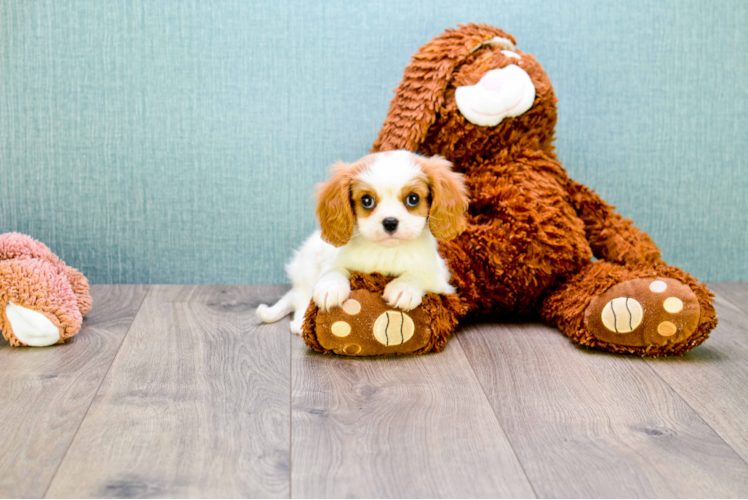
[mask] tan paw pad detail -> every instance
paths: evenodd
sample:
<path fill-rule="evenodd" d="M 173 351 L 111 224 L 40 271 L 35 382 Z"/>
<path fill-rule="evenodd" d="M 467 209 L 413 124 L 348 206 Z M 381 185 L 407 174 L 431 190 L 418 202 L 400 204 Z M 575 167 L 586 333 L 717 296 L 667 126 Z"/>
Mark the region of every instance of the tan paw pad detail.
<path fill-rule="evenodd" d="M 362 349 L 360 345 L 354 344 L 347 344 L 343 349 L 344 353 L 351 356 L 354 356 L 360 353 Z"/>
<path fill-rule="evenodd" d="M 408 315 L 401 311 L 387 311 L 378 317 L 374 324 L 373 331 L 375 339 L 382 344 L 387 346 L 400 345 L 408 341 L 413 335 L 415 328 L 413 321 Z"/>
<path fill-rule="evenodd" d="M 667 337 L 674 335 L 677 331 L 675 324 L 669 321 L 664 321 L 658 325 L 657 330 L 660 335 Z"/>
<path fill-rule="evenodd" d="M 682 310 L 684 305 L 682 300 L 676 297 L 668 297 L 663 303 L 663 308 L 669 313 L 674 314 L 678 313 Z"/>
<path fill-rule="evenodd" d="M 350 315 L 354 315 L 358 314 L 361 310 L 361 303 L 354 299 L 348 299 L 342 304 L 342 308 L 346 313 Z"/>
<path fill-rule="evenodd" d="M 331 330 L 333 334 L 338 337 L 345 337 L 349 335 L 351 331 L 351 326 L 347 322 L 343 321 L 337 321 L 332 325 Z"/>
<path fill-rule="evenodd" d="M 664 292 L 667 288 L 667 284 L 663 281 L 659 280 L 655 280 L 649 285 L 649 289 L 653 292 L 656 293 L 660 293 Z"/>

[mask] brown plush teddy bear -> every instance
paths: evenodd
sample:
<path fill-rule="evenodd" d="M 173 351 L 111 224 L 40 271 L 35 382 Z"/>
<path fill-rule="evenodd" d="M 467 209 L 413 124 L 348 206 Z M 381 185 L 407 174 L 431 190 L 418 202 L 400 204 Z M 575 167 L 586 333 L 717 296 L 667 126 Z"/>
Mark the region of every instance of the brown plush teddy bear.
<path fill-rule="evenodd" d="M 407 66 L 373 151 L 404 149 L 429 155 L 440 154 L 454 163 L 455 170 L 464 174 L 471 195 L 467 229 L 452 241 L 440 243 L 440 251 L 449 264 L 458 297 L 428 296 L 420 308 L 406 313 L 390 309 L 379 297 L 387 278 L 353 273 L 352 288 L 357 304 L 355 316 L 339 308 L 323 313 L 310 303 L 304 326 L 304 339 L 314 350 L 351 355 L 396 354 L 439 351 L 463 314 L 538 313 L 579 344 L 615 352 L 652 356 L 681 354 L 704 342 L 717 323 L 710 292 L 686 273 L 663 262 L 656 244 L 590 189 L 570 179 L 556 157 L 552 144 L 556 119 L 556 98 L 547 75 L 534 57 L 517 50 L 513 36 L 491 26 L 472 24 L 445 32 L 422 47 Z M 331 326 L 340 321 L 352 324 L 345 337 L 336 336 Z"/>
<path fill-rule="evenodd" d="M 91 309 L 88 281 L 80 272 L 66 265 L 48 247 L 28 236 L 17 233 L 0 234 L 0 331 L 12 346 L 45 346 L 60 343 L 79 332 L 83 316 Z"/>

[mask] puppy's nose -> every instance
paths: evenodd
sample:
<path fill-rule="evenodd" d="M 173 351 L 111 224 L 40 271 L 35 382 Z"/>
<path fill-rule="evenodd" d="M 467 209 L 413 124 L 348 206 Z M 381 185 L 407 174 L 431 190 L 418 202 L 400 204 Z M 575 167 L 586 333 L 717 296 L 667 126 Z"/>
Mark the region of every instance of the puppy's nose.
<path fill-rule="evenodd" d="M 388 217 L 390 218 L 385 218 L 382 222 L 384 228 L 387 233 L 391 234 L 395 232 L 397 228 L 398 224 L 398 220 L 396 218 Z"/>

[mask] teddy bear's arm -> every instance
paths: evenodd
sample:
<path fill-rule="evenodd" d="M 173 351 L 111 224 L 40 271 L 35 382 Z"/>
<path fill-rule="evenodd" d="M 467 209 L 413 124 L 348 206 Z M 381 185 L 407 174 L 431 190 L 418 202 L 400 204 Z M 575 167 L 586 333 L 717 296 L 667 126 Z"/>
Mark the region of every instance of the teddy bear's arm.
<path fill-rule="evenodd" d="M 660 251 L 648 234 L 635 227 L 632 220 L 626 219 L 615 211 L 615 207 L 602 200 L 596 193 L 585 186 L 572 180 L 568 180 L 568 188 L 579 217 L 583 220 L 588 240 L 595 256 L 599 259 L 620 264 L 635 264 L 644 262 L 653 263 L 664 263 L 660 258 Z"/>

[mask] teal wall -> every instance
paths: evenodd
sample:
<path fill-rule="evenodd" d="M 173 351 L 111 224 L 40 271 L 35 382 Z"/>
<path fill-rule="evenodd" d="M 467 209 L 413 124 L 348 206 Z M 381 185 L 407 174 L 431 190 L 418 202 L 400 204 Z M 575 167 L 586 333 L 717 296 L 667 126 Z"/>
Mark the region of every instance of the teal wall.
<path fill-rule="evenodd" d="M 79 0 L 0 0 L 0 231 L 18 230 L 42 240 L 70 264 L 83 270 L 94 283 L 187 283 L 284 282 L 283 262 L 315 225 L 310 195 L 334 159 L 353 160 L 366 153 L 384 118 L 394 88 L 411 53 L 442 29 L 467 21 L 494 23 L 517 36 L 521 50 L 537 55 L 555 84 L 560 110 L 556 144 L 560 158 L 573 177 L 591 186 L 656 239 L 668 261 L 706 280 L 748 280 L 748 66 L 748 2 L 740 0 L 722 2 L 637 0 L 624 2 L 521 0 L 508 1 L 398 0 L 362 4 L 346 1 Z"/>

